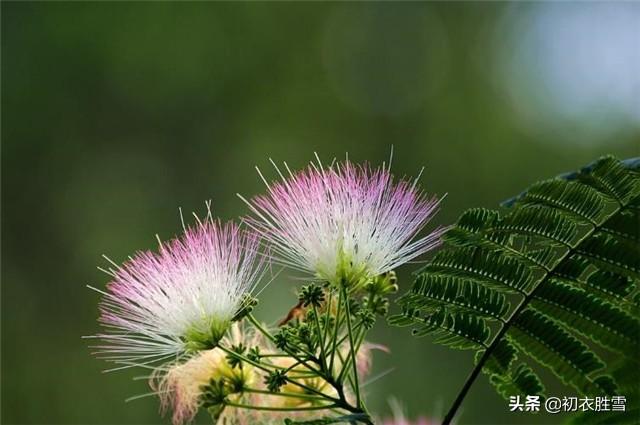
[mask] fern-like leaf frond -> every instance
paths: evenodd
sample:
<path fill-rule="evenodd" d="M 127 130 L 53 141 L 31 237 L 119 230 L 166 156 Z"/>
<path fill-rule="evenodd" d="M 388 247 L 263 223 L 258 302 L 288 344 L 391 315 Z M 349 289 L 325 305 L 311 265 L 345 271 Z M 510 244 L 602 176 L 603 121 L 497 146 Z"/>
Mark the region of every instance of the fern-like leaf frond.
<path fill-rule="evenodd" d="M 549 281 L 541 285 L 535 293 L 532 304 L 537 310 L 545 313 L 574 331 L 606 348 L 623 353 L 628 352 L 638 352 L 640 348 L 640 321 L 629 313 L 619 308 L 607 301 L 580 288 L 557 281 Z"/>
<path fill-rule="evenodd" d="M 451 311 L 458 311 L 469 312 L 481 316 L 501 320 L 510 307 L 503 293 L 486 286 L 479 285 L 472 281 L 455 275 L 424 274 L 418 277 L 410 293 L 405 296 L 403 303 L 419 303 L 424 311 L 437 311 L 443 304 L 447 304 L 447 308 Z"/>
<path fill-rule="evenodd" d="M 478 247 L 463 247 L 455 250 L 444 250 L 437 254 L 430 264 L 425 267 L 422 271 L 428 274 L 436 274 L 465 277 L 481 283 L 487 286 L 513 293 L 524 293 L 532 282 L 532 275 L 527 265 L 518 259 L 500 254 L 494 251 Z"/>
<path fill-rule="evenodd" d="M 412 331 L 413 335 L 418 337 L 423 336 L 430 335 L 434 336 L 437 343 L 455 348 L 464 349 L 476 347 L 484 347 L 487 340 L 490 334 L 490 329 L 482 318 L 465 313 L 450 313 L 444 310 L 442 310 L 419 319 L 421 324 Z"/>
<path fill-rule="evenodd" d="M 583 394 L 598 394 L 605 393 L 598 388 L 596 382 L 588 377 L 592 373 L 603 368 L 604 364 L 600 358 L 583 343 L 562 328 L 546 315 L 531 309 L 526 309 L 514 320 L 512 337 L 518 348 L 529 355 L 540 363 L 549 368 L 565 383 L 571 385 Z"/>
<path fill-rule="evenodd" d="M 538 375 L 529 367 L 523 362 L 513 371 L 503 375 L 495 374 L 490 375 L 490 382 L 495 386 L 497 391 L 505 398 L 518 395 L 523 396 L 529 395 L 540 396 L 544 396 L 544 387 Z"/>
<path fill-rule="evenodd" d="M 390 319 L 393 324 L 415 327 L 415 335 L 434 335 L 436 342 L 457 348 L 476 350 L 476 365 L 444 421 L 450 421 L 480 371 L 484 371 L 499 392 L 505 396 L 520 394 L 542 394 L 544 385 L 534 368 L 547 368 L 562 382 L 583 395 L 615 395 L 617 391 L 628 389 L 619 371 L 619 363 L 632 364 L 640 370 L 640 259 L 640 159 L 620 161 L 608 155 L 576 171 L 537 183 L 504 204 L 503 211 L 477 208 L 466 211 L 444 236 L 445 246 L 416 276 L 413 288 L 398 300 L 403 312 Z M 640 397 L 637 387 L 633 396 Z"/>

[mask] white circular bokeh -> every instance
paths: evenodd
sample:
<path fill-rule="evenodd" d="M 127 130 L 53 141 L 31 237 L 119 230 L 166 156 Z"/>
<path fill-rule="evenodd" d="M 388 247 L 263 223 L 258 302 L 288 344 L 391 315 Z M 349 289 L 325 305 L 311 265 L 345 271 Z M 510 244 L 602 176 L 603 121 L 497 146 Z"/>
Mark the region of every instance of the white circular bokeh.
<path fill-rule="evenodd" d="M 559 134 L 568 141 L 583 145 L 607 144 L 613 135 L 637 130 L 640 125 L 640 3 L 627 2 L 593 3 L 571 2 L 563 3 L 539 2 L 531 4 L 516 4 L 508 9 L 496 31 L 493 46 L 498 55 L 493 77 L 498 87 L 505 92 L 520 122 L 526 129 L 539 135 Z"/>

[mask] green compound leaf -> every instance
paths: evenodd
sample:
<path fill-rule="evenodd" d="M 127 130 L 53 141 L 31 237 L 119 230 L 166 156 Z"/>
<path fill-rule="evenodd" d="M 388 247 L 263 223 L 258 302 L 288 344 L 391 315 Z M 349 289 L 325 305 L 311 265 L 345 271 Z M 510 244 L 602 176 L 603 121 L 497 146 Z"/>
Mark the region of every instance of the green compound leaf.
<path fill-rule="evenodd" d="M 498 223 L 493 227 L 494 231 L 522 235 L 538 236 L 563 245 L 570 244 L 576 237 L 578 233 L 578 227 L 576 222 L 567 217 L 562 212 L 543 206 L 530 207 L 528 204 L 527 207 L 516 209 L 512 213 L 507 215 Z"/>
<path fill-rule="evenodd" d="M 529 367 L 523 363 L 518 366 L 513 372 L 509 372 L 505 374 L 492 374 L 489 379 L 492 385 L 494 385 L 499 394 L 506 398 L 516 395 L 524 396 L 529 395 L 533 395 L 544 396 L 544 387 L 538 375 Z"/>
<path fill-rule="evenodd" d="M 524 195 L 520 202 L 524 205 L 538 206 L 542 205 L 551 207 L 560 211 L 568 213 L 582 219 L 592 222 L 598 218 L 606 208 L 606 198 L 597 190 L 583 184 L 558 180 L 548 180 L 533 185 Z"/>
<path fill-rule="evenodd" d="M 520 314 L 514 321 L 512 335 L 513 340 L 519 349 L 527 354 L 543 365 L 549 368 L 565 383 L 571 385 L 582 394 L 596 394 L 603 393 L 593 380 L 588 377 L 591 373 L 603 368 L 604 364 L 593 351 L 579 340 L 563 329 L 547 316 L 528 308 Z"/>
<path fill-rule="evenodd" d="M 449 313 L 445 310 L 441 310 L 418 320 L 421 324 L 413 330 L 413 336 L 423 336 L 430 335 L 434 336 L 437 343 L 455 348 L 463 349 L 484 346 L 490 334 L 490 330 L 484 319 L 477 316 L 459 312 L 455 313 Z"/>
<path fill-rule="evenodd" d="M 467 312 L 492 319 L 501 319 L 510 307 L 503 293 L 486 286 L 477 285 L 472 281 L 459 276 L 421 274 L 416 280 L 411 292 L 404 296 L 403 302 L 420 302 L 425 311 L 437 311 L 445 302 L 449 311 L 456 311 Z"/>
<path fill-rule="evenodd" d="M 608 155 L 579 170 L 534 184 L 519 195 L 505 202 L 502 210 L 476 208 L 466 211 L 444 237 L 444 247 L 416 276 L 413 287 L 397 301 L 403 311 L 389 319 L 393 325 L 414 327 L 414 335 L 434 335 L 435 342 L 456 348 L 475 350 L 477 365 L 456 401 L 461 400 L 481 369 L 499 393 L 506 397 L 513 395 L 543 395 L 545 385 L 542 381 L 557 379 L 579 396 L 612 396 L 618 394 L 639 399 L 638 382 L 630 371 L 640 369 L 640 159 L 621 161 Z M 612 412 L 605 423 L 623 423 L 626 417 L 621 413 Z M 546 369 L 553 373 L 538 376 L 536 370 Z"/>
<path fill-rule="evenodd" d="M 538 310 L 564 324 L 566 328 L 570 329 L 608 349 L 622 353 L 629 352 L 638 352 L 640 348 L 640 321 L 629 313 L 617 307 L 613 304 L 580 288 L 557 281 L 549 281 L 540 285 L 531 304 Z"/>
<path fill-rule="evenodd" d="M 619 241 L 614 237 L 604 233 L 598 232 L 586 240 L 576 248 L 577 255 L 592 263 L 602 269 L 618 273 L 636 279 L 640 279 L 640 264 L 637 259 L 640 254 L 640 248 L 637 246 L 631 246 Z"/>
<path fill-rule="evenodd" d="M 507 256 L 493 250 L 477 247 L 464 247 L 456 249 L 440 251 L 435 257 L 422 271 L 424 275 L 436 275 L 464 277 L 485 286 L 512 293 L 523 293 L 530 285 L 532 281 L 531 272 L 527 264 L 517 258 Z"/>

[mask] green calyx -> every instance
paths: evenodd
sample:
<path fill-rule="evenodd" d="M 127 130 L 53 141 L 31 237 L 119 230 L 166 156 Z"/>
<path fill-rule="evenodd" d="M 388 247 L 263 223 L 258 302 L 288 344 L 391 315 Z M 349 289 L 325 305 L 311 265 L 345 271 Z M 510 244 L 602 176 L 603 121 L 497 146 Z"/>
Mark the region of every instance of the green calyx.
<path fill-rule="evenodd" d="M 221 321 L 222 320 L 211 319 L 208 326 L 202 327 L 194 327 L 187 331 L 184 336 L 185 345 L 187 352 L 194 352 L 216 348 L 220 341 L 224 336 L 229 327 L 231 322 L 227 320 Z"/>
<path fill-rule="evenodd" d="M 240 307 L 233 317 L 232 316 L 231 322 L 236 322 L 241 320 L 253 311 L 254 307 L 258 304 L 258 299 L 254 297 L 249 294 L 245 294 L 242 299 L 240 303 Z"/>
<path fill-rule="evenodd" d="M 398 288 L 396 275 L 394 271 L 390 271 L 382 274 L 371 279 L 364 285 L 363 289 L 366 293 L 362 300 L 368 311 L 370 311 L 373 315 L 386 316 L 389 310 L 389 300 L 386 295 L 397 292 Z M 365 317 L 362 319 L 371 322 L 370 317 Z"/>
<path fill-rule="evenodd" d="M 335 270 L 318 270 L 317 277 L 322 280 L 325 280 L 339 287 L 349 288 L 351 290 L 360 288 L 366 283 L 368 276 L 367 265 L 363 263 L 358 263 L 354 261 L 351 255 L 347 253 L 340 246 L 338 256 L 339 256 L 337 265 Z"/>
<path fill-rule="evenodd" d="M 276 393 L 280 392 L 282 386 L 286 384 L 287 380 L 286 372 L 281 370 L 273 370 L 269 375 L 265 377 L 264 382 L 270 392 Z"/>
<path fill-rule="evenodd" d="M 364 289 L 369 293 L 373 295 L 385 295 L 397 292 L 398 290 L 397 277 L 395 271 L 389 271 L 373 278 L 366 284 Z"/>
<path fill-rule="evenodd" d="M 217 379 L 211 379 L 208 385 L 202 386 L 202 395 L 200 396 L 200 400 L 203 406 L 208 409 L 213 418 L 217 419 L 222 412 L 227 401 L 227 397 L 233 394 L 241 394 L 245 389 L 246 380 L 243 374 L 231 374 L 230 376 Z"/>
<path fill-rule="evenodd" d="M 320 286 L 313 284 L 308 284 L 310 285 L 303 286 L 301 290 L 298 295 L 299 300 L 303 303 L 303 306 L 307 307 L 309 306 L 320 307 L 325 300 L 325 296 L 324 291 Z"/>

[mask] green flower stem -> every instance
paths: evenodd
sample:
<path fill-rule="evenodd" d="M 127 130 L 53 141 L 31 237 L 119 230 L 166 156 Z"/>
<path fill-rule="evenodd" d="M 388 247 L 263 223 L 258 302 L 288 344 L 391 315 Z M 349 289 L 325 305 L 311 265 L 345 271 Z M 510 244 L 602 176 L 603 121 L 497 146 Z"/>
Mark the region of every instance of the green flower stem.
<path fill-rule="evenodd" d="M 288 354 L 278 354 L 274 353 L 272 354 L 260 354 L 260 357 L 263 358 L 281 358 L 290 357 L 290 355 Z"/>
<path fill-rule="evenodd" d="M 358 335 L 356 339 L 356 344 L 355 353 L 358 353 L 362 343 L 363 343 L 366 332 L 365 328 L 359 328 L 357 324 L 355 328 Z M 338 382 L 342 382 L 344 376 L 347 372 L 351 366 L 352 359 L 350 355 L 346 360 L 343 360 L 343 367 L 338 377 Z M 355 372 L 357 374 L 357 367 Z M 354 365 L 355 368 L 355 362 Z"/>
<path fill-rule="evenodd" d="M 217 423 L 224 410 L 227 406 L 222 406 L 218 409 L 214 408 L 207 409 L 211 417 L 214 424 Z"/>
<path fill-rule="evenodd" d="M 239 408 L 252 410 L 273 411 L 284 411 L 288 412 L 303 411 L 309 411 L 329 409 L 337 407 L 341 407 L 336 404 L 330 404 L 314 406 L 298 407 L 283 407 L 263 406 L 249 405 L 225 401 L 225 405 L 229 407 Z"/>
<path fill-rule="evenodd" d="M 353 331 L 351 321 L 351 317 L 348 296 L 347 298 L 346 288 L 342 287 L 341 289 L 344 294 L 343 296 L 345 304 L 347 327 L 349 338 L 350 352 L 353 363 L 353 368 L 354 390 L 356 394 L 356 404 L 359 408 L 361 405 L 360 394 L 358 378 L 357 373 L 355 352 L 354 349 L 355 348 L 354 344 Z"/>
<path fill-rule="evenodd" d="M 340 325 L 341 313 L 342 301 L 342 297 L 343 291 L 339 291 L 336 317 L 336 321 L 333 335 L 332 339 L 331 352 L 331 358 L 328 372 L 332 377 L 333 375 L 334 366 L 336 353 L 338 347 L 337 344 L 338 332 Z"/>
<path fill-rule="evenodd" d="M 351 387 L 354 388 L 355 384 L 353 380 L 353 376 L 350 374 L 346 374 L 345 376 L 345 372 L 347 369 L 343 367 L 341 371 L 339 378 L 338 376 L 338 381 L 341 385 L 346 376 L 348 382 Z M 343 364 L 343 365 L 347 363 L 348 360 L 350 363 L 350 354 L 347 359 L 344 358 L 341 353 L 338 353 L 340 360 Z"/>
<path fill-rule="evenodd" d="M 340 409 L 363 416 L 359 421 L 368 424 L 373 423 L 361 399 L 356 364 L 356 353 L 364 340 L 366 332 L 361 319 L 353 324 L 349 304 L 349 294 L 345 286 L 338 291 L 335 324 L 331 330 L 329 325 L 334 293 L 330 290 L 325 315 L 325 328 L 320 325 L 317 306 L 313 306 L 314 320 L 320 347 L 319 358 L 304 347 L 296 347 L 301 351 L 295 352 L 287 348 L 283 350 L 286 354 L 265 355 L 260 357 L 290 357 L 296 361 L 293 365 L 286 368 L 273 365 L 268 363 L 250 360 L 246 356 L 233 352 L 226 348 L 219 348 L 247 363 L 267 372 L 274 370 L 290 372 L 292 376 L 285 375 L 286 381 L 305 390 L 308 394 L 277 393 L 251 388 L 245 391 L 269 395 L 305 399 L 312 401 L 326 401 L 332 404 L 326 404 L 309 407 L 287 407 L 253 406 L 230 402 L 224 404 L 230 407 L 276 411 L 331 410 Z M 336 390 L 337 398 L 323 393 L 296 380 L 311 377 L 321 378 Z M 246 317 L 253 326 L 271 342 L 275 344 L 275 338 L 250 312 Z M 353 406 L 346 398 L 342 381 L 345 375 L 355 394 L 357 403 Z M 342 364 L 338 380 L 334 374 L 336 355 Z M 349 352 L 345 360 L 339 349 L 345 342 L 349 344 Z M 307 371 L 296 371 L 295 366 L 303 365 Z M 345 335 L 341 335 L 342 327 L 346 327 Z M 308 363 L 319 365 L 319 369 Z"/>
<path fill-rule="evenodd" d="M 290 356 L 300 360 L 304 364 L 312 370 L 314 370 L 319 373 L 319 371 L 313 367 L 306 364 L 305 362 L 308 360 L 312 361 L 317 364 L 319 364 L 319 360 L 315 355 L 315 354 L 308 350 L 300 346 L 296 347 L 296 348 L 300 350 L 302 354 L 306 355 L 307 359 L 304 359 L 301 357 L 296 353 L 288 349 L 283 350 L 290 355 Z"/>
<path fill-rule="evenodd" d="M 256 329 L 260 332 L 273 343 L 275 344 L 275 339 L 271 333 L 263 327 L 253 315 L 251 312 L 246 317 Z M 298 361 L 311 371 L 321 376 L 321 373 L 316 368 L 308 364 L 306 360 L 301 358 L 295 353 L 286 349 L 282 351 L 284 351 L 291 357 Z M 302 349 L 303 352 L 313 359 L 315 358 L 314 355 L 306 350 Z"/>
<path fill-rule="evenodd" d="M 367 329 L 363 327 L 358 328 L 358 325 L 356 325 L 356 331 L 358 334 L 356 348 L 356 353 L 358 352 L 361 346 L 364 341 L 367 331 Z"/>
<path fill-rule="evenodd" d="M 316 306 L 314 303 L 313 308 L 314 316 L 314 320 L 319 340 L 320 352 L 319 357 L 319 361 L 321 370 L 327 370 L 326 359 L 326 353 L 324 345 L 324 340 L 323 331 L 320 325 L 320 322 L 318 316 L 318 311 Z"/>
<path fill-rule="evenodd" d="M 263 327 L 257 320 L 253 315 L 252 313 L 248 313 L 246 317 L 256 329 L 260 332 L 266 337 L 273 343 L 275 343 L 275 340 L 272 334 Z"/>
<path fill-rule="evenodd" d="M 271 373 L 273 371 L 268 368 L 278 369 L 282 369 L 281 367 L 269 364 L 263 363 L 259 363 L 255 361 L 250 359 L 243 355 L 225 347 L 219 344 L 218 347 L 219 348 L 226 353 L 239 359 L 247 363 L 264 371 Z"/>
<path fill-rule="evenodd" d="M 304 366 L 304 365 L 300 360 L 296 360 L 295 363 L 283 370 L 285 374 L 291 371 L 296 367 L 301 365 Z M 310 370 L 312 371 L 307 372 L 307 373 L 310 377 L 315 376 L 319 376 L 320 371 L 318 371 L 314 369 Z M 307 371 L 296 371 L 296 373 L 304 373 Z"/>
<path fill-rule="evenodd" d="M 323 330 L 323 336 L 322 340 L 326 343 L 327 342 L 329 325 L 331 316 L 331 312 L 333 297 L 333 290 L 329 289 L 328 301 L 326 302 L 325 307 L 326 311 L 325 312 L 325 326 Z M 325 351 L 328 350 L 328 346 Z"/>
<path fill-rule="evenodd" d="M 275 393 L 267 390 L 263 390 L 251 388 L 244 388 L 243 392 L 268 395 L 268 396 L 287 397 L 299 399 L 303 399 L 313 401 L 326 401 L 326 398 L 308 394 L 298 394 L 294 393 L 280 392 Z"/>
<path fill-rule="evenodd" d="M 293 371 L 296 373 L 291 373 L 286 376 L 290 377 L 292 379 L 311 379 L 316 378 L 319 376 L 317 374 L 313 373 L 300 373 L 297 371 Z"/>
<path fill-rule="evenodd" d="M 328 375 L 308 365 L 303 359 L 299 359 L 295 354 L 290 356 L 297 360 L 315 374 L 311 376 L 317 376 L 323 379 L 335 388 L 341 399 L 336 399 L 327 395 L 308 386 L 291 379 L 289 376 L 286 381 L 305 389 L 310 392 L 317 394 L 326 399 L 336 402 L 340 402 L 346 406 L 337 406 L 353 412 L 352 407 L 346 403 L 346 401 L 342 387 L 333 378 L 332 365 L 328 372 Z M 274 343 L 274 338 L 257 320 L 252 314 L 248 314 L 247 317 L 250 322 L 263 334 Z M 337 319 L 334 335 L 334 344 L 331 358 L 333 362 L 337 348 L 335 344 L 337 337 L 338 328 L 339 324 Z M 264 370 L 269 371 L 255 362 L 251 361 L 245 357 L 234 353 L 239 358 Z M 341 304 L 339 299 L 338 312 L 340 313 Z"/>
<path fill-rule="evenodd" d="M 337 347 L 341 346 L 348 338 L 348 334 L 344 334 L 337 342 Z M 363 321 L 361 320 L 357 322 L 354 327 L 354 330 L 359 331 L 361 328 L 363 324 Z"/>
<path fill-rule="evenodd" d="M 277 369 L 283 369 L 273 365 L 265 365 L 265 364 L 256 362 L 221 345 L 218 345 L 218 347 L 227 353 L 236 357 L 247 363 L 252 365 L 264 371 L 271 373 L 271 370 L 267 366 Z M 308 391 L 319 395 L 331 401 L 338 401 L 338 400 L 323 393 L 311 387 L 296 381 L 288 377 L 285 377 L 287 381 L 294 385 L 295 385 Z"/>
<path fill-rule="evenodd" d="M 363 416 L 355 420 L 370 425 L 374 425 L 368 413 L 359 408 L 355 408 L 342 401 L 334 404 L 329 404 L 317 406 L 297 407 L 282 407 L 260 406 L 249 405 L 226 401 L 225 406 L 236 408 L 241 408 L 250 410 L 273 411 L 291 412 L 302 411 L 309 411 L 342 409 Z"/>

